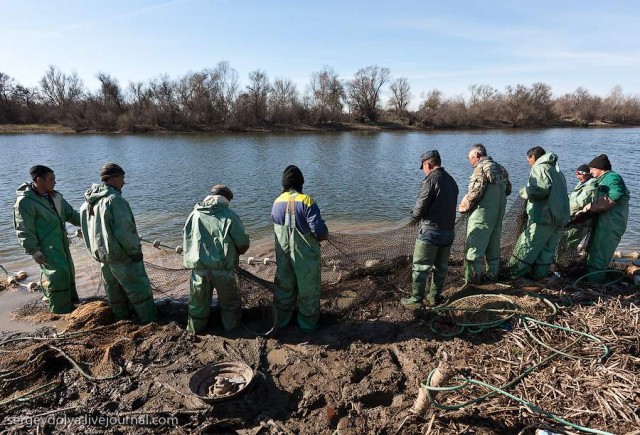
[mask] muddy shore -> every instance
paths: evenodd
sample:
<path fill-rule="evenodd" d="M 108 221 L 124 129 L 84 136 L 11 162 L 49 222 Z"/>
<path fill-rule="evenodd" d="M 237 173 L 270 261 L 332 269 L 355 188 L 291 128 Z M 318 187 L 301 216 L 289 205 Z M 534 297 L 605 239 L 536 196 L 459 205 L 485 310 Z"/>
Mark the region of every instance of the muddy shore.
<path fill-rule="evenodd" d="M 35 422 L 40 433 L 237 433 L 241 434 L 320 433 L 358 434 L 365 433 L 452 433 L 495 434 L 534 433 L 536 428 L 550 428 L 561 434 L 566 428 L 546 416 L 499 394 L 457 410 L 441 410 L 432 404 L 416 413 L 410 412 L 420 389 L 420 384 L 444 359 L 456 376 L 476 378 L 495 386 L 503 385 L 553 354 L 530 338 L 523 318 L 513 317 L 480 332 L 469 331 L 448 338 L 433 320 L 436 311 L 403 307 L 397 301 L 403 294 L 397 283 L 405 281 L 406 268 L 382 270 L 344 280 L 328 288 L 328 295 L 356 296 L 366 291 L 367 300 L 342 316 L 329 315 L 325 307 L 319 331 L 308 335 L 293 325 L 262 338 L 247 331 L 270 322 L 269 312 L 256 305 L 245 310 L 242 321 L 251 328 L 224 334 L 216 312 L 205 335 L 195 337 L 185 333 L 186 305 L 168 299 L 158 304 L 160 322 L 145 326 L 129 322 L 111 323 L 105 302 L 88 300 L 63 320 L 66 330 L 62 337 L 52 338 L 52 329 L 41 329 L 27 338 L 22 335 L 4 336 L 0 364 L 4 383 L 0 419 L 7 431 L 33 431 Z M 553 358 L 509 389 L 510 393 L 579 425 L 613 433 L 632 433 L 640 425 L 639 290 L 625 282 L 611 286 L 570 288 L 570 282 L 554 281 L 540 291 L 559 308 L 553 317 L 536 296 L 522 292 L 525 282 L 505 284 L 500 291 L 532 316 L 589 333 L 602 341 L 577 340 L 574 335 L 535 326 L 537 338 L 552 348 L 563 349 L 570 355 Z M 205 365 L 223 361 L 242 361 L 254 370 L 254 379 L 244 394 L 232 400 L 206 404 L 189 390 L 189 378 Z M 50 322 L 52 318 L 38 302 L 13 313 L 26 322 Z M 456 404 L 488 392 L 478 387 L 436 397 L 445 404 Z M 41 388 L 23 401 L 16 400 L 35 388 Z M 323 307 L 333 302 L 324 296 Z M 466 293 L 484 293 L 481 288 Z M 602 356 L 602 344 L 609 350 Z"/>

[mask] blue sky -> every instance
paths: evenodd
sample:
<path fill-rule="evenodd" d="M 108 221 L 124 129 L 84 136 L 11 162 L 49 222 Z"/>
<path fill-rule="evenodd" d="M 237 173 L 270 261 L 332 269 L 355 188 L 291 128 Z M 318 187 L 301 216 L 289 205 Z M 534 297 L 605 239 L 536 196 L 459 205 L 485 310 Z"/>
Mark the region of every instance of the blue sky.
<path fill-rule="evenodd" d="M 97 89 L 97 72 L 108 72 L 126 86 L 129 81 L 145 81 L 165 73 L 175 78 L 226 61 L 238 72 L 244 86 L 249 72 L 256 69 L 266 70 L 270 78 L 287 77 L 296 83 L 300 92 L 304 92 L 312 73 L 326 65 L 334 68 L 343 79 L 349 79 L 359 68 L 374 65 L 390 68 L 393 77 L 406 77 L 410 81 L 415 106 L 423 92 L 438 88 L 448 96 L 466 95 L 471 84 L 486 84 L 501 90 L 507 85 L 541 83 L 550 84 L 555 95 L 571 92 L 581 85 L 597 95 L 606 95 L 613 86 L 621 85 L 625 94 L 640 94 L 640 1 L 513 0 L 441 1 L 397 0 L 390 1 L 200 0 L 153 1 L 145 0 L 74 1 L 68 0 L 0 0 L 0 70 L 28 87 L 36 85 L 50 63 L 67 72 L 76 71 L 90 90 Z"/>

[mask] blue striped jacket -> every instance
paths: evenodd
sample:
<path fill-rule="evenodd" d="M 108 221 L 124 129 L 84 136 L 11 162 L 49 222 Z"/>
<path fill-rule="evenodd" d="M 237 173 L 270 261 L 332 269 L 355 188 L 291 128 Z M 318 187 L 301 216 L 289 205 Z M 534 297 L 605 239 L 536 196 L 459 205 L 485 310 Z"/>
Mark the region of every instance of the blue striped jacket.
<path fill-rule="evenodd" d="M 328 229 L 320 213 L 320 209 L 311 196 L 291 190 L 284 192 L 274 201 L 271 214 L 274 224 L 285 225 L 285 218 L 287 209 L 291 195 L 295 195 L 295 199 L 293 202 L 293 207 L 295 214 L 296 227 L 301 234 L 306 235 L 312 232 L 318 241 L 325 240 L 328 236 Z"/>

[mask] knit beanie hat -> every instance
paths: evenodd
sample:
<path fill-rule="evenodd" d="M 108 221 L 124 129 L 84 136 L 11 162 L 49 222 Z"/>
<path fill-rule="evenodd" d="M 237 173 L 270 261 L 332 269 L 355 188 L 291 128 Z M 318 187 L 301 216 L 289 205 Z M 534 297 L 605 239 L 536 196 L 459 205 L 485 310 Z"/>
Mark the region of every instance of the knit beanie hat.
<path fill-rule="evenodd" d="M 589 166 L 585 164 L 581 164 L 576 170 L 576 172 L 582 173 L 585 174 L 589 174 Z"/>
<path fill-rule="evenodd" d="M 111 178 L 118 175 L 125 174 L 125 171 L 118 165 L 114 163 L 107 163 L 100 169 L 100 177 L 101 181 L 106 182 Z"/>
<path fill-rule="evenodd" d="M 611 163 L 610 162 L 606 154 L 601 154 L 593 159 L 589 164 L 589 167 L 603 170 L 608 171 L 612 169 Z"/>
<path fill-rule="evenodd" d="M 297 166 L 293 165 L 289 165 L 283 172 L 282 181 L 282 185 L 285 190 L 293 189 L 298 192 L 302 192 L 302 187 L 304 183 L 304 179 L 303 175 L 301 171 Z"/>

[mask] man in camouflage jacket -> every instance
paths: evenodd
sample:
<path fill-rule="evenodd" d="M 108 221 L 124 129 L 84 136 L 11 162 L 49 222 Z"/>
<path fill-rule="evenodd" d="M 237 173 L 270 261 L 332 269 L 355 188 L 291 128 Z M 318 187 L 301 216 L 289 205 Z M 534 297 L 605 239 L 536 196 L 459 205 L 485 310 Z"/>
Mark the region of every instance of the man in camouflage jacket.
<path fill-rule="evenodd" d="M 481 144 L 476 144 L 469 150 L 468 157 L 469 161 L 474 170 L 471 176 L 468 191 L 459 205 L 459 213 L 469 213 L 465 249 L 465 278 L 467 282 L 478 283 L 485 279 L 493 280 L 497 278 L 499 269 L 500 247 L 500 241 L 503 219 L 506 207 L 506 198 L 511 192 L 512 188 L 507 170 L 487 155 L 486 148 Z"/>

